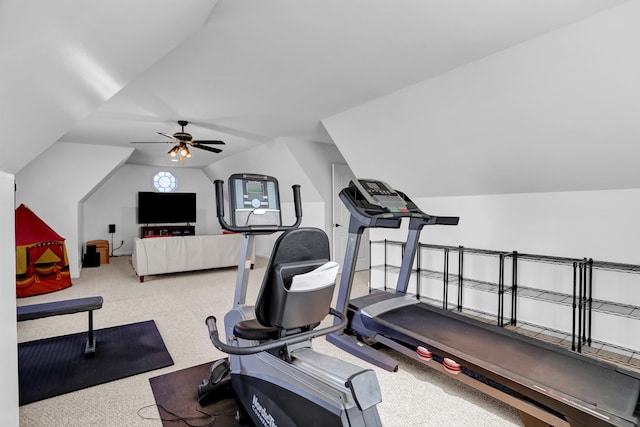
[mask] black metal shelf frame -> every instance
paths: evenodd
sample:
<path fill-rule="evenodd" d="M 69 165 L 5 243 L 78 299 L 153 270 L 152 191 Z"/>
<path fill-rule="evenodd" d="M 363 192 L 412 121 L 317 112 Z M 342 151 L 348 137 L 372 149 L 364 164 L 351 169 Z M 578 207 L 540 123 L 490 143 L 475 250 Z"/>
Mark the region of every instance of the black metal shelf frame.
<path fill-rule="evenodd" d="M 449 286 L 451 279 L 456 280 L 458 285 L 457 294 L 457 301 L 453 308 L 460 312 L 464 309 L 463 298 L 465 288 L 479 288 L 478 284 L 486 285 L 497 293 L 497 300 L 498 308 L 496 316 L 496 323 L 500 326 L 505 326 L 504 313 L 504 294 L 511 291 L 511 287 L 506 288 L 504 279 L 505 265 L 505 258 L 512 256 L 510 252 L 471 248 L 460 246 L 449 246 L 420 243 L 417 251 L 415 267 L 411 273 L 416 273 L 416 291 L 415 298 L 422 299 L 422 279 L 425 274 L 431 278 L 438 277 L 442 279 L 443 292 L 442 307 L 446 310 L 450 309 L 449 296 Z M 472 254 L 488 256 L 496 256 L 498 260 L 498 284 L 464 277 L 464 260 L 465 254 Z M 404 242 L 383 239 L 385 240 L 370 241 L 370 254 L 372 244 L 384 244 L 384 262 L 382 266 L 384 270 L 384 277 L 383 290 L 389 290 L 388 273 L 392 270 L 399 269 L 399 266 L 390 264 L 388 250 L 389 246 L 400 246 L 404 256 Z M 443 250 L 443 261 L 442 272 L 422 268 L 423 262 L 423 252 L 425 250 Z M 451 274 L 449 266 L 449 260 L 451 252 L 458 252 L 458 274 Z M 373 266 L 370 259 L 369 289 L 371 292 L 371 270 L 382 267 L 379 265 Z M 515 322 L 514 315 L 514 305 L 512 301 L 512 313 L 509 323 Z M 433 298 L 425 298 L 432 303 Z"/>
<path fill-rule="evenodd" d="M 574 351 L 582 352 L 582 345 L 586 343 L 591 346 L 591 339 L 592 275 L 587 273 L 585 266 L 588 261 L 585 259 L 581 259 L 513 252 L 514 271 L 517 271 L 517 266 L 519 262 L 528 261 L 561 265 L 571 267 L 573 271 L 572 294 L 564 294 L 560 292 L 546 291 L 541 295 L 552 295 L 571 299 L 572 313 L 572 344 L 571 349 Z M 532 297 L 539 300 L 557 304 L 562 302 L 557 298 L 553 298 L 547 299 L 543 296 Z M 514 274 L 514 286 L 517 290 L 517 274 Z M 517 311 L 513 318 L 517 323 Z M 533 289 L 535 288 L 522 288 L 524 289 Z"/>
<path fill-rule="evenodd" d="M 640 319 L 640 315 L 636 316 L 624 313 L 640 311 L 640 307 L 609 301 L 593 300 L 593 269 L 597 269 L 629 273 L 640 274 L 640 265 L 627 264 L 572 258 L 504 251 L 420 243 L 416 254 L 415 267 L 411 273 L 416 275 L 416 298 L 435 305 L 441 304 L 444 310 L 475 311 L 463 305 L 464 290 L 472 288 L 497 293 L 497 311 L 494 315 L 498 326 L 516 326 L 518 322 L 518 297 L 529 298 L 555 304 L 571 305 L 572 313 L 572 351 L 582 352 L 583 345 L 592 346 L 592 315 L 594 311 L 615 315 Z M 570 267 L 573 271 L 572 293 L 565 293 L 522 286 L 518 282 L 518 265 L 526 261 L 553 264 Z M 471 254 L 498 257 L 497 283 L 465 277 L 464 272 L 465 255 Z M 384 268 L 384 289 L 389 290 L 388 273 L 399 270 L 399 266 L 390 264 L 388 250 L 389 246 L 400 246 L 404 256 L 404 242 L 385 240 L 370 241 L 370 255 L 373 244 L 384 244 L 384 264 L 372 266 L 370 256 L 369 281 L 369 291 L 371 291 L 371 270 Z M 422 278 L 442 279 L 442 300 L 422 295 Z M 442 251 L 443 261 L 441 271 L 423 268 L 424 255 L 422 250 Z M 511 316 L 505 323 L 505 314 L 504 295 L 511 292 Z M 458 274 L 450 272 L 450 257 L 452 252 L 458 252 Z M 457 301 L 453 303 L 449 302 L 449 286 L 451 282 L 457 282 Z M 505 263 L 506 259 L 511 259 L 511 286 L 505 285 Z M 532 291 L 540 291 L 539 295 L 533 295 Z M 481 312 L 485 316 L 491 313 Z"/>
<path fill-rule="evenodd" d="M 505 274 L 505 258 L 511 255 L 507 252 L 472 248 L 468 248 L 461 246 L 448 246 L 428 244 L 421 243 L 419 247 L 417 265 L 417 271 L 420 272 L 422 263 L 422 250 L 443 250 L 443 273 L 441 274 L 443 281 L 443 291 L 442 308 L 446 310 L 449 308 L 449 289 L 450 279 L 457 280 L 457 301 L 454 308 L 460 313 L 465 309 L 463 301 L 464 290 L 470 288 L 483 290 L 497 293 L 497 306 L 496 323 L 500 326 L 504 326 L 504 295 L 510 288 L 505 288 L 504 272 Z M 464 270 L 464 262 L 465 254 L 471 254 L 485 256 L 494 256 L 498 258 L 498 283 L 489 282 L 465 277 Z M 458 270 L 457 274 L 451 274 L 449 270 L 449 260 L 451 252 L 457 252 L 458 256 Z M 421 289 L 421 282 L 418 281 L 418 289 Z M 431 270 L 426 270 L 431 274 L 435 273 Z M 423 276 L 418 275 L 418 280 Z"/>

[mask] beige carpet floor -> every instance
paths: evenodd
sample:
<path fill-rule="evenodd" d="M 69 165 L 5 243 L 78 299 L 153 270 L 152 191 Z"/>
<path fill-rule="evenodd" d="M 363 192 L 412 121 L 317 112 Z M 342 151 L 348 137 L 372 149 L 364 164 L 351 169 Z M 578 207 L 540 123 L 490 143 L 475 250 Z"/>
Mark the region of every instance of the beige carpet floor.
<path fill-rule="evenodd" d="M 98 295 L 104 298 L 104 307 L 94 313 L 94 325 L 96 329 L 147 320 L 155 321 L 175 364 L 169 367 L 37 402 L 20 407 L 20 426 L 127 426 L 156 427 L 161 426 L 158 413 L 148 379 L 157 376 L 224 357 L 209 341 L 204 319 L 212 314 L 221 319 L 231 305 L 237 269 L 231 268 L 145 277 L 145 283 L 139 283 L 128 256 L 112 257 L 110 263 L 96 268 L 85 268 L 70 288 L 50 294 L 18 299 L 18 305 L 29 304 Z M 391 373 L 375 368 L 382 391 L 383 402 L 377 406 L 384 426 L 522 426 L 519 416 L 515 410 L 443 374 L 427 368 L 408 358 L 397 355 L 401 363 L 399 372 Z M 85 331 L 87 319 L 86 312 L 18 323 L 18 340 L 22 342 Z M 365 367 L 373 367 L 321 339 L 314 340 L 314 349 Z M 265 260 L 259 259 L 251 275 L 248 301 L 254 301 L 264 272 Z M 353 297 L 367 293 L 367 272 L 360 272 L 354 285 Z"/>

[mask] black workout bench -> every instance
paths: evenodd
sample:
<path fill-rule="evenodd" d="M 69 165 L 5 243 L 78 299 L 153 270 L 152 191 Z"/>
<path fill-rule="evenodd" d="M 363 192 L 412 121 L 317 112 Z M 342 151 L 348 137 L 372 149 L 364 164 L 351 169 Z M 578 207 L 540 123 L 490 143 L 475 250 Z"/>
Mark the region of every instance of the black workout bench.
<path fill-rule="evenodd" d="M 24 321 L 60 315 L 77 313 L 87 311 L 88 313 L 88 337 L 85 348 L 85 357 L 89 358 L 94 356 L 96 348 L 96 341 L 93 332 L 93 311 L 102 308 L 103 300 L 101 296 L 90 297 L 68 300 L 21 306 L 17 306 L 17 322 Z"/>

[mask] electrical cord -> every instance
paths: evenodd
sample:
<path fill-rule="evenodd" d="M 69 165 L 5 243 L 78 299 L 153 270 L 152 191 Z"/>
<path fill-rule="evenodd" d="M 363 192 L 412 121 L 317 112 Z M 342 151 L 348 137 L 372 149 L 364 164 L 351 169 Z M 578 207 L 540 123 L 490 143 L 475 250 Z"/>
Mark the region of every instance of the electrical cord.
<path fill-rule="evenodd" d="M 113 257 L 114 255 L 114 251 L 118 250 L 119 249 L 124 245 L 124 240 L 121 240 L 121 241 L 120 245 L 116 248 L 114 248 L 113 236 L 114 236 L 112 232 L 111 235 L 111 243 L 110 248 L 111 248 L 110 252 L 110 256 Z"/>
<path fill-rule="evenodd" d="M 153 404 L 138 408 L 137 415 L 144 420 L 158 420 L 171 422 L 180 421 L 184 422 L 188 427 L 210 427 L 215 423 L 216 417 L 223 416 L 235 416 L 236 414 L 215 413 L 211 414 L 194 407 L 194 410 L 202 414 L 201 416 L 192 416 L 186 417 L 170 411 L 163 406 L 158 404 Z M 157 407 L 174 418 L 167 418 L 162 416 L 158 417 L 146 416 L 141 413 L 142 411 L 152 407 Z M 198 420 L 201 420 L 208 423 L 205 424 L 195 424 L 191 422 Z"/>
<path fill-rule="evenodd" d="M 246 220 L 244 225 L 247 226 L 249 225 L 249 222 L 252 215 L 253 215 L 257 208 L 255 208 L 251 210 L 247 216 Z"/>

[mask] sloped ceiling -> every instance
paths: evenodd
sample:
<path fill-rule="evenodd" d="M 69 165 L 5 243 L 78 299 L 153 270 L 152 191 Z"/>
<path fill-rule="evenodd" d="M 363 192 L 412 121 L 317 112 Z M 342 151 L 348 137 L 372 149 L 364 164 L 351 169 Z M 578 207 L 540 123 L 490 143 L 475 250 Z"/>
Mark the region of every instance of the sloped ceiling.
<path fill-rule="evenodd" d="M 11 145 L 11 156 L 0 156 L 0 170 L 14 174 L 118 92 L 152 64 L 165 55 L 200 28 L 211 12 L 216 2 L 209 0 L 187 0 L 182 8 L 176 3 L 151 0 L 92 2 L 77 0 L 49 1 L 42 0 L 3 0 L 0 4 L 0 102 L 0 126 L 8 140 L 3 141 L 5 146 Z M 100 134 L 97 128 L 94 137 Z"/>
<path fill-rule="evenodd" d="M 415 85 L 433 80 L 473 63 L 621 5 L 623 0 L 526 0 L 394 1 L 328 0 L 314 3 L 292 0 L 148 1 L 99 3 L 74 0 L 61 2 L 8 0 L 0 4 L 0 53 L 4 65 L 0 84 L 2 128 L 10 130 L 14 145 L 25 148 L 10 159 L 0 157 L 0 170 L 15 172 L 55 141 L 135 147 L 130 164 L 168 165 L 167 144 L 129 144 L 133 141 L 167 141 L 155 132 L 173 133 L 179 130 L 176 120 L 183 119 L 192 122 L 187 129 L 197 139 L 223 139 L 227 144 L 220 155 L 198 150 L 184 167 L 205 167 L 228 156 L 280 138 L 336 143 L 342 152 L 344 140 L 334 142 L 320 121 Z M 360 149 L 368 150 L 364 140 Z"/>
<path fill-rule="evenodd" d="M 640 2 L 632 2 L 541 36 L 395 93 L 375 100 L 324 121 L 329 132 L 356 174 L 360 176 L 379 176 L 397 188 L 416 196 L 434 196 L 619 189 L 640 187 L 638 161 L 640 154 L 640 121 L 636 118 L 640 110 L 640 57 L 634 54 L 640 35 Z"/>

